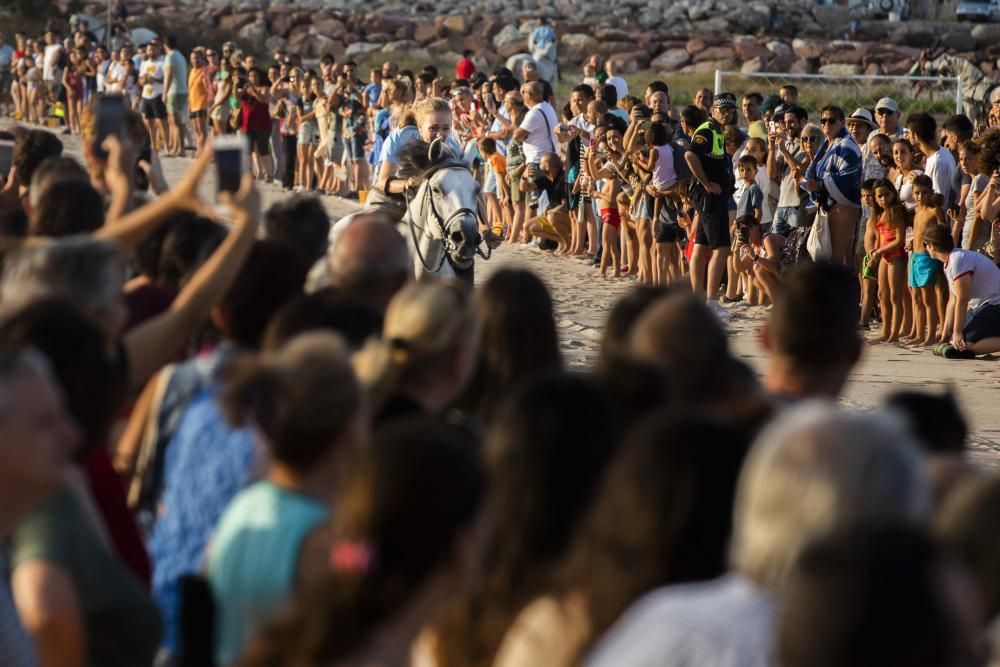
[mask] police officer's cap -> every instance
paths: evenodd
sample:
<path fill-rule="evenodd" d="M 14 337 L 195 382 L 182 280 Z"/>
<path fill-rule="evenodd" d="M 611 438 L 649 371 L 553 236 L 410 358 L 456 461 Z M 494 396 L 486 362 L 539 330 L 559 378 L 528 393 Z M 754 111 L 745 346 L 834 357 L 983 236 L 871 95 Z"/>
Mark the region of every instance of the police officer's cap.
<path fill-rule="evenodd" d="M 717 108 L 728 107 L 736 108 L 736 99 L 734 95 L 730 93 L 719 93 L 714 100 L 713 107 Z"/>

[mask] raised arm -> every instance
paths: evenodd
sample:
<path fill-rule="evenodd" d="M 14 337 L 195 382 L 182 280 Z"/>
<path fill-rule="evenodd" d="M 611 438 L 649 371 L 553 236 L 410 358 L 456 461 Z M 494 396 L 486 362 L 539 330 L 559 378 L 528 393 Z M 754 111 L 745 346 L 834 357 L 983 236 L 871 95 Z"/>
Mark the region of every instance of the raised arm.
<path fill-rule="evenodd" d="M 260 216 L 260 194 L 255 190 L 253 176 L 245 173 L 240 191 L 229 200 L 233 213 L 233 225 L 226 239 L 194 275 L 166 312 L 138 326 L 127 333 L 123 341 L 128 355 L 131 387 L 138 389 L 158 370 L 171 360 L 208 315 L 211 308 L 220 301 L 235 279 L 250 251 L 256 237 Z"/>

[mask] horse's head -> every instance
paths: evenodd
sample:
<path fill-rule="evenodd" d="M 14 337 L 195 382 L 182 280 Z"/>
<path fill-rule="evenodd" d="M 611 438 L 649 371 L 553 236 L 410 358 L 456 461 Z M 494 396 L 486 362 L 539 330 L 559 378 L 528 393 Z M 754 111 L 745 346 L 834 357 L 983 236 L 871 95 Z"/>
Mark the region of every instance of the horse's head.
<path fill-rule="evenodd" d="M 446 151 L 439 139 L 430 145 L 429 153 L 432 157 L 424 175 L 424 179 L 412 202 L 416 210 L 409 213 L 419 216 L 425 234 L 439 239 L 448 257 L 457 268 L 466 269 L 472 265 L 481 237 L 478 230 L 479 185 L 469 168 L 459 159 Z"/>

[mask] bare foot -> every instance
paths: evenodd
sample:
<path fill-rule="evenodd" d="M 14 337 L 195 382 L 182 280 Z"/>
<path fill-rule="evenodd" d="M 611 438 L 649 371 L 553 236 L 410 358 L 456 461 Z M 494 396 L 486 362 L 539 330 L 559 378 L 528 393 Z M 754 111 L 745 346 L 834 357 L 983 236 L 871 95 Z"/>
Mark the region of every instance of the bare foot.
<path fill-rule="evenodd" d="M 607 275 L 606 270 L 599 270 L 595 273 L 595 277 L 597 277 L 603 279 L 607 279 Z"/>

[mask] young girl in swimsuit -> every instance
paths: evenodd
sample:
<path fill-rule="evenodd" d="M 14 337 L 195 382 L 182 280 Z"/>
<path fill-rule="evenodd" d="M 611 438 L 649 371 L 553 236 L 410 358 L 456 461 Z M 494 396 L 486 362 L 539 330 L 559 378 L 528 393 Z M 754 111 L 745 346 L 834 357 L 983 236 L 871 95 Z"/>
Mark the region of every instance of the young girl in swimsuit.
<path fill-rule="evenodd" d="M 881 179 L 875 183 L 875 202 L 874 213 L 878 235 L 878 246 L 871 254 L 871 263 L 878 263 L 878 272 L 879 298 L 882 310 L 882 342 L 898 342 L 904 318 L 903 301 L 906 289 L 905 284 L 907 260 L 907 253 L 904 247 L 906 222 L 906 211 L 892 182 L 887 179 Z"/>

